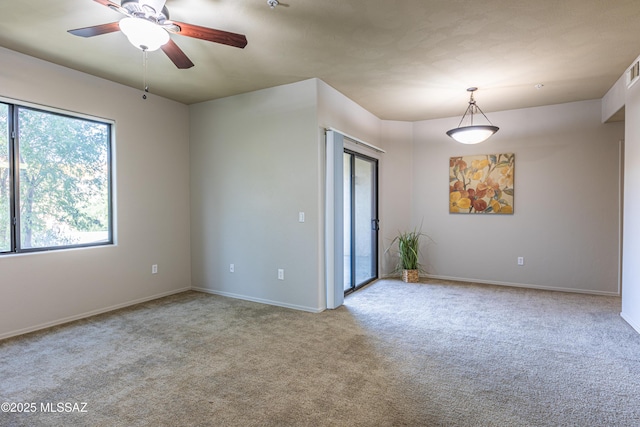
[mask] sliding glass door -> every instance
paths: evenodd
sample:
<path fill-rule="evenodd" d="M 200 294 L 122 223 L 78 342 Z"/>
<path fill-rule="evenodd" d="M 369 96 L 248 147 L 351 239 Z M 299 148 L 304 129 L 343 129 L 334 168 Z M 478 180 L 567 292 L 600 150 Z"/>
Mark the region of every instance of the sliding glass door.
<path fill-rule="evenodd" d="M 345 294 L 353 291 L 377 278 L 378 243 L 377 174 L 377 160 L 365 156 L 345 149 L 343 156 L 344 160 L 343 182 L 344 188 L 344 287 Z"/>
<path fill-rule="evenodd" d="M 0 102 L 0 252 L 7 252 L 11 250 L 11 177 L 10 147 L 9 143 L 10 139 L 9 118 L 9 106 Z"/>

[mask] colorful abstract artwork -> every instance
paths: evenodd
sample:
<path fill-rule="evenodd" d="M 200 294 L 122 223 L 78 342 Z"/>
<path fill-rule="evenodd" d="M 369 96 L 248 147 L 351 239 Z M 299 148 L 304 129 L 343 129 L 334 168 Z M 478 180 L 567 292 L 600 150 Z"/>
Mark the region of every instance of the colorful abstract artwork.
<path fill-rule="evenodd" d="M 514 180 L 515 158 L 513 153 L 451 157 L 449 165 L 449 213 L 455 213 L 514 214 Z"/>

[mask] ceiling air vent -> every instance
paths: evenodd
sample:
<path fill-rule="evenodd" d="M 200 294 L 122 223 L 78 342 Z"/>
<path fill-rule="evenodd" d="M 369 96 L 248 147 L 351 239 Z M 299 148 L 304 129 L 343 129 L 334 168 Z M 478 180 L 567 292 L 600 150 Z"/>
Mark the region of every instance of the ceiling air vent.
<path fill-rule="evenodd" d="M 627 71 L 627 87 L 629 87 L 635 83 L 638 79 L 640 76 L 640 61 L 636 61 Z"/>

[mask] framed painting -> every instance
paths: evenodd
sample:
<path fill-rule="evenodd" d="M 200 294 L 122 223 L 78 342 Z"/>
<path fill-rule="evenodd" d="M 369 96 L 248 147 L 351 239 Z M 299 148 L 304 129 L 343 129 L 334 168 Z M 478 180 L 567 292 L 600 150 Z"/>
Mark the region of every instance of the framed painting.
<path fill-rule="evenodd" d="M 449 165 L 449 212 L 467 214 L 514 214 L 514 181 L 515 157 L 513 153 L 451 157 Z"/>

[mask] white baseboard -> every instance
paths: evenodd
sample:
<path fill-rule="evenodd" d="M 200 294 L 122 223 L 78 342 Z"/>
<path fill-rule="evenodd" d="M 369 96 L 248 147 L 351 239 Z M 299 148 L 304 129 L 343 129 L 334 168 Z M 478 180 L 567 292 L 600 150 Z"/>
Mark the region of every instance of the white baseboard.
<path fill-rule="evenodd" d="M 324 308 L 317 308 L 297 305 L 264 299 L 251 297 L 244 295 L 220 291 L 205 288 L 194 287 L 190 288 L 195 291 L 217 295 L 231 298 L 243 300 L 287 308 L 309 312 L 314 313 L 319 313 L 325 310 Z"/>
<path fill-rule="evenodd" d="M 142 298 L 111 306 L 91 311 L 76 315 L 63 318 L 37 325 L 30 327 L 8 332 L 0 335 L 0 340 L 52 327 L 82 319 L 112 311 L 138 304 L 176 294 L 191 290 L 191 287 L 186 287 L 179 289 L 170 291 L 148 297 Z"/>
<path fill-rule="evenodd" d="M 627 316 L 622 312 L 620 314 L 623 319 L 636 331 L 639 333 L 640 333 L 640 324 L 637 323 L 633 321 Z"/>
<path fill-rule="evenodd" d="M 503 286 L 533 289 L 545 290 L 563 292 L 588 294 L 619 297 L 621 295 L 617 292 L 598 291 L 570 288 L 552 287 L 530 284 L 516 283 L 496 281 L 456 277 L 425 274 L 420 276 L 425 278 L 445 280 L 470 283 L 476 283 Z M 386 278 L 392 278 L 398 276 L 386 276 Z"/>

